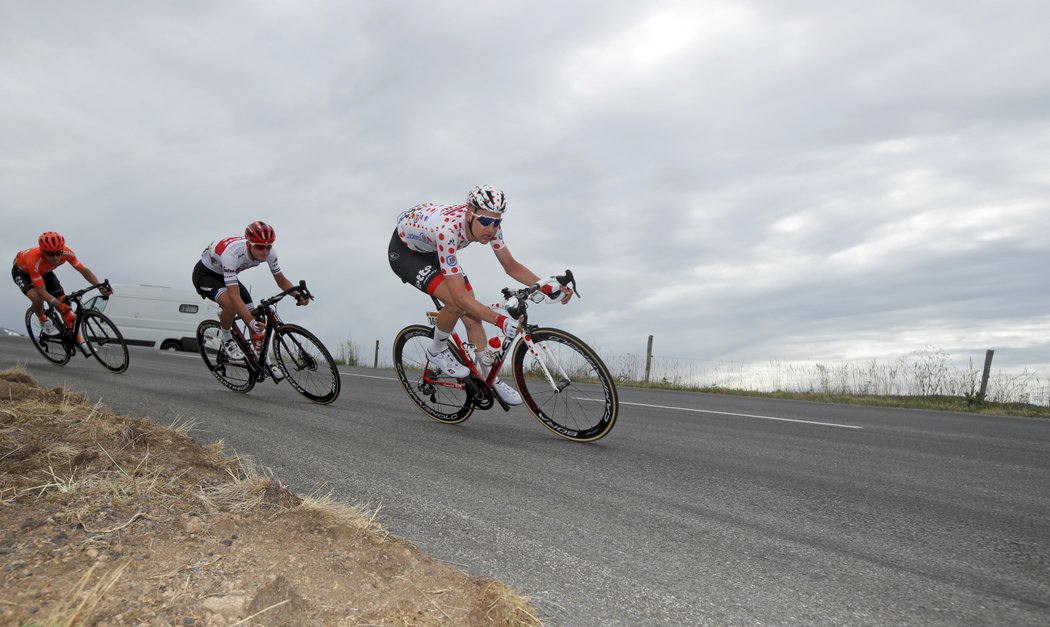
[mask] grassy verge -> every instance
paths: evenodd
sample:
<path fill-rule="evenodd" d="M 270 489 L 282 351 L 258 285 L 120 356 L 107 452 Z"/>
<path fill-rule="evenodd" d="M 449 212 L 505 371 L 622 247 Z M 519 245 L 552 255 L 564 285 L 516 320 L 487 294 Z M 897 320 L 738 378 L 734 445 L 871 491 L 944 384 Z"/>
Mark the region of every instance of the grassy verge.
<path fill-rule="evenodd" d="M 378 508 L 341 504 L 325 492 L 299 497 L 247 457 L 227 454 L 221 441 L 202 446 L 189 437 L 194 421 L 181 419 L 166 427 L 146 419 L 118 415 L 63 388 L 41 390 L 23 370 L 0 371 L 0 625 L 45 625 L 538 625 L 536 614 L 525 599 L 502 582 L 472 576 L 426 555 L 411 543 L 386 533 L 377 522 Z"/>
<path fill-rule="evenodd" d="M 688 386 L 666 383 L 649 383 L 621 381 L 616 384 L 620 387 L 631 387 L 674 390 L 688 392 L 784 399 L 828 403 L 833 403 L 957 412 L 992 415 L 1050 418 L 1050 407 L 1021 403 L 1007 403 L 980 401 L 962 396 L 936 395 L 883 395 L 777 391 L 768 392 L 711 386 Z"/>

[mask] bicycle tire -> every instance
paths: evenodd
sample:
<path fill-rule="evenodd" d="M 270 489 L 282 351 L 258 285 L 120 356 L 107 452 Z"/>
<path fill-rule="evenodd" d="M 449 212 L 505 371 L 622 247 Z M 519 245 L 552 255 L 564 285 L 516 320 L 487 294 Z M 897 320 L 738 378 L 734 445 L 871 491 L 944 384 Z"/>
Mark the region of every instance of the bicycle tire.
<path fill-rule="evenodd" d="M 331 354 L 319 339 L 309 331 L 300 326 L 292 324 L 282 324 L 274 334 L 273 351 L 278 365 L 292 387 L 305 397 L 318 404 L 330 404 L 338 398 L 341 390 L 341 382 L 339 373 Z"/>
<path fill-rule="evenodd" d="M 196 335 L 198 350 L 208 369 L 225 387 L 237 392 L 246 393 L 252 389 L 256 382 L 256 377 L 246 364 L 235 364 L 221 358 L 219 354 L 220 338 L 220 327 L 218 322 L 214 320 L 205 320 L 198 325 Z M 242 345 L 242 351 L 247 349 Z"/>
<path fill-rule="evenodd" d="M 63 340 L 61 335 L 46 336 L 41 333 L 42 326 L 33 310 L 29 308 L 26 312 L 25 319 L 27 333 L 33 344 L 45 359 L 61 367 L 70 361 L 72 354 Z M 61 329 L 62 320 L 48 311 L 48 317 L 57 328 Z"/>
<path fill-rule="evenodd" d="M 121 333 L 114 323 L 105 315 L 96 311 L 88 311 L 83 314 L 80 329 L 81 337 L 85 340 L 91 352 L 98 362 L 111 371 L 117 373 L 122 373 L 126 371 L 129 365 L 129 352 L 125 341 Z"/>
<path fill-rule="evenodd" d="M 606 436 L 614 426 L 618 413 L 618 396 L 614 381 L 607 368 L 600 358 L 586 343 L 569 333 L 555 328 L 535 328 L 530 333 L 533 349 L 523 340 L 516 345 L 513 356 L 513 368 L 517 386 L 526 404 L 538 420 L 548 429 L 563 438 L 579 442 L 591 442 Z M 541 362 L 557 381 L 557 386 L 553 385 L 544 373 Z"/>
<path fill-rule="evenodd" d="M 398 332 L 393 345 L 393 360 L 399 381 L 415 405 L 425 414 L 436 421 L 447 424 L 458 424 L 470 417 L 474 410 L 474 405 L 467 390 L 432 384 L 424 381 L 424 373 L 427 366 L 426 349 L 432 341 L 433 328 L 421 325 L 411 325 Z M 456 380 L 433 371 L 431 376 L 451 382 Z"/>

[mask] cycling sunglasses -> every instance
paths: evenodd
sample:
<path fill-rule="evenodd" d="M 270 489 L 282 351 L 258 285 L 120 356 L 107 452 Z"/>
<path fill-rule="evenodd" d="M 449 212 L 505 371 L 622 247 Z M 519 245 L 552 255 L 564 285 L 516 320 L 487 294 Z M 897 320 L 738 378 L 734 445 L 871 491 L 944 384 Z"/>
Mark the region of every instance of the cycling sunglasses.
<path fill-rule="evenodd" d="M 272 248 L 273 244 L 269 244 L 255 243 L 249 242 L 250 246 L 254 247 L 259 249 L 268 250 Z"/>
<path fill-rule="evenodd" d="M 494 225 L 498 227 L 502 223 L 502 218 L 497 218 L 489 217 L 485 216 L 475 215 L 475 219 L 484 227 L 488 227 Z"/>
<path fill-rule="evenodd" d="M 50 257 L 56 257 L 61 256 L 63 251 L 44 251 L 43 255 Z"/>

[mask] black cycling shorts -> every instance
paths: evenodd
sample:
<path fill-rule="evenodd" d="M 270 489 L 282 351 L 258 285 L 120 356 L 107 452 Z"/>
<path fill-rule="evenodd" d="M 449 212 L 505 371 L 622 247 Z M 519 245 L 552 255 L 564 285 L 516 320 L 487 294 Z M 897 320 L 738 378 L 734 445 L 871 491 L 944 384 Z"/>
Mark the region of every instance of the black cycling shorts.
<path fill-rule="evenodd" d="M 64 295 L 64 290 L 56 275 L 51 271 L 42 274 L 45 290 L 54 297 L 58 298 Z M 27 294 L 34 287 L 31 278 L 29 274 L 20 270 L 17 265 L 13 265 L 12 272 L 13 281 L 19 288 L 23 294 Z"/>
<path fill-rule="evenodd" d="M 437 252 L 418 252 L 411 249 L 402 241 L 395 228 L 388 249 L 388 258 L 392 271 L 405 283 L 410 284 L 421 291 L 432 296 L 445 278 L 442 274 Z M 472 289 L 469 280 L 463 275 L 468 292 Z"/>
<path fill-rule="evenodd" d="M 219 296 L 228 289 L 223 275 L 215 272 L 206 267 L 202 262 L 198 261 L 193 270 L 192 281 L 197 293 L 204 299 L 209 299 L 217 303 Z M 252 303 L 249 291 L 238 281 L 238 286 L 242 301 L 246 304 Z"/>

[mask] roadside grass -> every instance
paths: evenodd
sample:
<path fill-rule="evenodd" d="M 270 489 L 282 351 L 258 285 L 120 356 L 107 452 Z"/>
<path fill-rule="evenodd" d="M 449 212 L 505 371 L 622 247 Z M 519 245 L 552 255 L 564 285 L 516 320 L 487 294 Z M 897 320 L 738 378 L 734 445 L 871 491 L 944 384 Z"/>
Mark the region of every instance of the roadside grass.
<path fill-rule="evenodd" d="M 884 395 L 818 392 L 814 391 L 766 391 L 728 388 L 717 386 L 691 386 L 664 382 L 618 381 L 617 386 L 670 390 L 686 392 L 730 395 L 856 405 L 903 408 L 991 415 L 1050 418 L 1050 407 L 1018 402 L 980 402 L 971 397 L 942 395 Z"/>
<path fill-rule="evenodd" d="M 40 389 L 24 368 L 0 370 L 0 530 L 0 624 L 43 625 L 256 624 L 540 625 L 526 598 L 502 582 L 472 576 L 424 554 L 411 543 L 387 533 L 378 522 L 379 507 L 342 504 L 329 493 L 299 497 L 249 457 L 227 452 L 221 442 L 203 445 L 189 438 L 195 421 L 178 417 L 167 427 L 146 419 L 123 416 L 64 388 Z"/>

